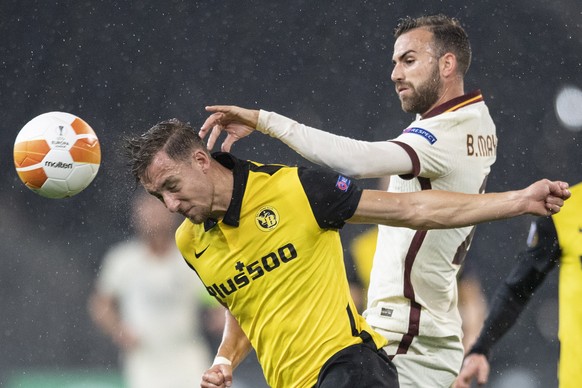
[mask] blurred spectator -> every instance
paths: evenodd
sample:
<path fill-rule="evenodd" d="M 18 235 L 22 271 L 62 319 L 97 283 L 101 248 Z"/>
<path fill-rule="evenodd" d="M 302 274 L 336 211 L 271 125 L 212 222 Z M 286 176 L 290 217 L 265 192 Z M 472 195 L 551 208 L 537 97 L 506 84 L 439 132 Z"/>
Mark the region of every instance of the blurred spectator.
<path fill-rule="evenodd" d="M 187 266 L 176 247 L 173 235 L 178 221 L 156 198 L 142 192 L 136 195 L 132 204 L 131 214 L 136 236 L 111 248 L 105 257 L 89 305 L 90 314 L 95 323 L 120 348 L 122 370 L 127 386 L 131 388 L 194 387 L 200 383 L 203 372 L 213 360 L 202 331 L 201 311 L 204 296 L 207 292 L 200 281 Z"/>

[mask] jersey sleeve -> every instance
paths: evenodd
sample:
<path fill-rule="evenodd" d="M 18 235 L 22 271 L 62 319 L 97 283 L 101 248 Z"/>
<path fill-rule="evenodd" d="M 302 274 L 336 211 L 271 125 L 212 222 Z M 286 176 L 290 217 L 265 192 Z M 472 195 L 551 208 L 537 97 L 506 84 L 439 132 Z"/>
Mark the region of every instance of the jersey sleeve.
<path fill-rule="evenodd" d="M 259 116 L 257 130 L 280 140 L 309 161 L 349 176 L 357 178 L 375 178 L 390 175 L 409 174 L 413 172 L 413 165 L 409 154 L 406 149 L 395 143 L 388 141 L 382 141 L 372 142 L 357 140 L 333 134 L 304 125 L 278 114 L 261 110 Z"/>
<path fill-rule="evenodd" d="M 486 319 L 482 330 L 476 342 L 469 353 L 477 353 L 489 356 L 491 349 L 500 338 L 512 327 L 527 304 L 534 292 L 544 280 L 549 272 L 555 267 L 560 257 L 560 249 L 556 230 L 551 217 L 539 218 L 532 223 L 528 239 L 528 248 L 518 254 L 518 263 L 503 283 L 497 290 L 492 301 L 489 315 Z"/>
<path fill-rule="evenodd" d="M 318 225 L 322 228 L 332 228 L 339 229 L 345 225 L 345 221 L 353 216 L 359 203 L 362 191 L 350 178 L 340 174 L 316 168 L 312 169 L 301 167 L 298 170 L 298 175 Z"/>
<path fill-rule="evenodd" d="M 458 141 L 460 135 L 454 130 L 455 125 L 454 121 L 449 122 L 440 117 L 427 120 L 419 120 L 414 122 L 397 137 L 393 142 L 406 149 L 414 163 L 414 170 L 413 174 L 398 174 L 404 179 L 409 179 L 419 175 L 429 178 L 434 178 L 447 175 L 455 164 L 453 158 L 454 152 L 452 152 Z"/>

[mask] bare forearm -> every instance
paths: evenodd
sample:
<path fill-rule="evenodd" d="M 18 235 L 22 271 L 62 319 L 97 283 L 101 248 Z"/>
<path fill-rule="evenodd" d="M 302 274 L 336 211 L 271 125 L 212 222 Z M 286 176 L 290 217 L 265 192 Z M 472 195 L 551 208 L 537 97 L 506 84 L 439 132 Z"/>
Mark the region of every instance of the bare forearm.
<path fill-rule="evenodd" d="M 231 361 L 233 369 L 245 359 L 251 349 L 251 343 L 234 317 L 230 313 L 229 311 L 226 311 L 226 318 L 222 341 L 217 352 L 217 356 L 225 357 Z"/>
<path fill-rule="evenodd" d="M 529 211 L 528 202 L 521 193 L 523 191 L 512 191 L 500 193 L 476 194 L 466 194 L 432 190 L 410 193 L 390 193 L 368 190 L 364 190 L 356 214 L 348 221 L 354 223 L 375 223 L 417 229 L 439 229 L 461 227 L 473 225 L 478 223 L 503 219 L 525 214 Z"/>
<path fill-rule="evenodd" d="M 413 194 L 411 200 L 415 202 L 418 215 L 418 224 L 413 220 L 413 227 L 418 227 L 422 229 L 437 229 L 469 226 L 484 222 L 499 220 L 521 215 L 527 213 L 527 206 L 517 191 L 511 191 L 502 193 L 470 194 L 455 193 L 440 191 L 424 191 Z"/>

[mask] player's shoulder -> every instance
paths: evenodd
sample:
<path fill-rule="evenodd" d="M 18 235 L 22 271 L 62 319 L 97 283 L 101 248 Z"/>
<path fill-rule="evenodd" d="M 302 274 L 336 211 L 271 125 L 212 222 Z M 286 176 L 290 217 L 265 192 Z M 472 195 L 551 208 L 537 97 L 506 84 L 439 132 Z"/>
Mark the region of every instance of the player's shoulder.
<path fill-rule="evenodd" d="M 571 186 L 569 189 L 572 194 L 572 195 L 579 194 L 577 195 L 582 195 L 582 181 Z"/>
<path fill-rule="evenodd" d="M 560 224 L 564 222 L 568 223 L 572 222 L 569 220 L 578 220 L 580 212 L 582 209 L 582 182 L 570 186 L 569 191 L 570 189 L 571 194 L 571 198 L 566 201 L 564 206 L 559 213 L 555 214 L 551 217 L 555 221 Z"/>
<path fill-rule="evenodd" d="M 476 121 L 481 121 L 485 120 L 489 121 L 491 117 L 488 110 L 484 104 L 482 102 L 478 103 L 475 103 L 457 110 L 445 112 L 435 116 L 424 119 L 422 121 L 427 123 L 427 125 L 431 125 L 441 127 L 446 124 L 444 127 L 462 125 L 472 125 Z"/>
<path fill-rule="evenodd" d="M 271 191 L 282 187 L 274 181 L 281 182 L 286 182 L 285 187 L 293 180 L 289 178 L 297 175 L 297 167 L 280 164 L 263 164 L 252 161 L 247 161 L 247 168 L 248 173 L 245 191 L 251 190 L 261 192 L 267 187 L 269 187 L 269 191 Z"/>
<path fill-rule="evenodd" d="M 457 112 L 446 112 L 438 115 L 413 121 L 408 127 L 403 130 L 396 140 L 409 144 L 415 148 L 421 146 L 428 147 L 433 146 L 446 145 L 450 142 L 457 142 L 465 139 L 458 136 L 460 132 L 464 133 L 470 128 L 481 128 L 478 116 L 474 114 L 465 112 L 461 114 Z"/>
<path fill-rule="evenodd" d="M 293 167 L 287 165 L 281 164 L 274 164 L 276 163 L 269 164 L 265 164 L 250 160 L 245 161 L 245 162 L 250 172 L 257 173 L 262 173 L 272 175 L 282 170 L 286 171 L 289 169 L 293 169 Z"/>
<path fill-rule="evenodd" d="M 195 224 L 188 219 L 184 219 L 184 221 L 180 224 L 176 230 L 175 235 L 175 239 L 177 243 L 178 247 L 180 247 L 180 243 L 185 240 L 188 240 L 195 235 L 200 228 L 203 228 L 203 225 L 199 225 Z"/>

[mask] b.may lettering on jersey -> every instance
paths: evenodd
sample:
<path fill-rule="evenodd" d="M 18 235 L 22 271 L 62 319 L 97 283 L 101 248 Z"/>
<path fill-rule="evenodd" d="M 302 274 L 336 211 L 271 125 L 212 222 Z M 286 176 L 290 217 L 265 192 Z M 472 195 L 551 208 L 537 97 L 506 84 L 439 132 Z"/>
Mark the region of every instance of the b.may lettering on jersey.
<path fill-rule="evenodd" d="M 470 134 L 467 134 L 467 156 L 485 157 L 496 156 L 497 140 L 496 136 L 492 135 L 482 136 L 483 135 L 474 136 Z"/>

